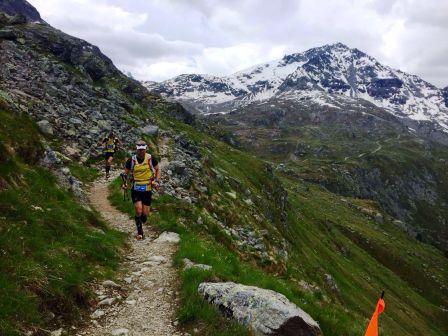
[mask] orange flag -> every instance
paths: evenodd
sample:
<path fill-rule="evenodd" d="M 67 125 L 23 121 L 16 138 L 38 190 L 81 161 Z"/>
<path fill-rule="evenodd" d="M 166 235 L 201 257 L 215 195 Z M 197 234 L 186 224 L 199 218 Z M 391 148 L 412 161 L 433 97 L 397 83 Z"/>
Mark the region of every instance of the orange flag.
<path fill-rule="evenodd" d="M 383 311 L 385 307 L 385 303 L 383 299 L 384 293 L 385 292 L 383 292 L 380 299 L 378 301 L 374 312 L 372 316 L 364 336 L 378 336 L 378 317 Z"/>

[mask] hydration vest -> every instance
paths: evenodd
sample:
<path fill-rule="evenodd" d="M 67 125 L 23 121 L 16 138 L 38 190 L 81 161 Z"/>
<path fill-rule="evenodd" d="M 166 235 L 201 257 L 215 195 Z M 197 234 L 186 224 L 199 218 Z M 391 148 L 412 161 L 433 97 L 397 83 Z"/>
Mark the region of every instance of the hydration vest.
<path fill-rule="evenodd" d="M 115 139 L 109 139 L 109 137 L 105 145 L 105 152 L 114 153 L 115 151 Z"/>
<path fill-rule="evenodd" d="M 151 190 L 151 183 L 154 176 L 155 172 L 152 162 L 152 158 L 150 154 L 145 153 L 145 157 L 141 164 L 139 163 L 136 155 L 133 155 L 131 159 L 131 170 L 134 182 L 134 186 L 146 186 L 145 191 Z"/>

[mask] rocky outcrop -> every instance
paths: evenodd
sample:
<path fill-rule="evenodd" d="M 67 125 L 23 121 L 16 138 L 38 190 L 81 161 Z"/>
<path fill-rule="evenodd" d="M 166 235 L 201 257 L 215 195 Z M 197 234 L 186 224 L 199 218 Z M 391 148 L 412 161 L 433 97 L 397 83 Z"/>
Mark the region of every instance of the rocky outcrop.
<path fill-rule="evenodd" d="M 446 191 L 441 186 L 443 182 L 443 172 L 428 168 L 431 166 L 409 165 L 406 170 L 388 171 L 372 164 L 369 168 L 358 168 L 350 170 L 349 174 L 343 173 L 342 169 L 334 169 L 334 171 L 340 173 L 322 182 L 328 189 L 339 194 L 347 196 L 374 200 L 390 215 L 398 219 L 396 224 L 412 237 L 422 237 L 424 241 L 432 243 L 443 250 L 448 250 L 448 242 L 446 224 L 444 219 L 447 209 L 442 200 L 446 197 Z M 378 223 L 382 223 L 384 219 L 382 215 L 377 213 L 368 214 L 366 209 L 358 209 L 368 215 Z M 427 209 L 424 216 L 432 216 L 433 220 L 416 222 L 423 208 Z M 433 229 L 439 225 L 438 231 Z"/>
<path fill-rule="evenodd" d="M 89 156 L 98 154 L 97 143 L 108 131 L 113 130 L 123 142 L 125 148 L 136 141 L 143 134 L 156 134 L 155 125 L 149 130 L 143 126 L 150 124 L 150 120 L 144 120 L 151 115 L 152 108 L 160 104 L 164 110 L 170 111 L 172 104 L 164 102 L 157 96 L 149 94 L 146 89 L 136 81 L 123 75 L 99 49 L 85 41 L 68 35 L 45 24 L 28 23 L 20 24 L 4 13 L 0 13 L 0 89 L 0 96 L 3 100 L 11 102 L 19 111 L 30 114 L 37 122 L 42 133 L 49 139 L 56 137 L 63 140 L 67 146 L 80 149 L 76 159 L 86 160 Z M 181 109 L 177 106 L 174 113 L 180 113 Z M 136 128 L 141 123 L 142 129 Z"/>
<path fill-rule="evenodd" d="M 141 127 L 141 132 L 146 135 L 151 136 L 157 136 L 159 131 L 159 127 L 154 125 L 147 125 L 142 128 Z"/>
<path fill-rule="evenodd" d="M 183 261 L 184 265 L 183 270 L 193 269 L 197 269 L 207 271 L 212 269 L 212 266 L 204 264 L 199 264 L 195 263 L 189 259 L 188 258 L 184 258 Z"/>
<path fill-rule="evenodd" d="M 442 90 L 443 94 L 446 107 L 448 107 L 448 86 L 446 87 Z"/>
<path fill-rule="evenodd" d="M 24 0 L 2 0 L 0 3 L 0 12 L 3 12 L 11 16 L 17 15 L 22 16 L 26 19 L 25 21 L 33 22 L 46 23 L 42 19 L 39 13 L 34 6 L 33 6 L 28 2 Z"/>
<path fill-rule="evenodd" d="M 210 303 L 217 306 L 226 315 L 235 319 L 240 323 L 249 327 L 254 335 L 299 336 L 314 336 L 323 335 L 317 322 L 313 320 L 311 316 L 291 302 L 283 295 L 273 291 L 256 287 L 227 282 L 225 283 L 201 283 L 197 291 Z"/>
<path fill-rule="evenodd" d="M 167 114 L 167 116 L 174 118 L 183 122 L 187 124 L 193 124 L 196 118 L 195 117 L 192 113 L 185 109 L 181 104 L 177 103 L 176 103 L 173 109 L 170 110 Z"/>
<path fill-rule="evenodd" d="M 82 188 L 82 182 L 75 178 L 70 172 L 69 168 L 65 167 L 63 162 L 60 158 L 61 154 L 52 150 L 48 145 L 49 144 L 44 144 L 45 148 L 44 154 L 40 159 L 39 164 L 44 167 L 52 171 L 56 177 L 60 185 L 67 189 L 72 191 L 76 197 L 80 200 L 85 204 L 87 204 L 87 200 L 85 196 L 84 192 Z"/>
<path fill-rule="evenodd" d="M 163 180 L 163 192 L 167 194 L 186 201 L 190 203 L 196 202 L 198 194 L 198 188 L 202 190 L 205 187 L 199 176 L 200 171 L 202 170 L 201 155 L 198 147 L 183 134 L 174 135 L 174 142 L 172 148 L 172 155 L 173 159 L 167 166 L 162 168 L 163 172 L 162 178 Z"/>

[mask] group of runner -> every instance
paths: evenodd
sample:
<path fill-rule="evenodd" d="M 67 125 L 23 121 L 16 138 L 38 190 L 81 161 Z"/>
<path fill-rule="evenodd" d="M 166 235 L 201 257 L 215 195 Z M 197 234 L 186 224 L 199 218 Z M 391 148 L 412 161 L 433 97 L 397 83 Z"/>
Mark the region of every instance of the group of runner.
<path fill-rule="evenodd" d="M 158 160 L 151 155 L 148 151 L 148 146 L 144 140 L 138 140 L 135 146 L 135 153 L 125 161 L 124 170 L 121 174 L 123 181 L 122 189 L 131 189 L 131 198 L 135 209 L 136 239 L 141 240 L 145 238 L 143 230 L 143 225 L 147 222 L 150 211 L 153 191 L 160 187 L 160 170 Z M 104 154 L 106 179 L 110 177 L 110 171 L 114 155 L 118 150 L 121 143 L 119 139 L 115 137 L 114 133 L 110 132 L 108 136 L 104 138 L 101 142 Z"/>

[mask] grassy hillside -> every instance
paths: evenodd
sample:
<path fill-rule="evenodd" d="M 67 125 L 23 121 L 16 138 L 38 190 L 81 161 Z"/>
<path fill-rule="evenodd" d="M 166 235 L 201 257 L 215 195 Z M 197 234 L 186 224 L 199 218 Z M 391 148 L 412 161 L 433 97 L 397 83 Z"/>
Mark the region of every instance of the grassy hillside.
<path fill-rule="evenodd" d="M 378 211 L 378 206 L 373 202 L 360 199 L 343 198 L 314 183 L 307 182 L 290 173 L 273 172 L 265 162 L 249 154 L 231 147 L 198 131 L 199 126 L 193 127 L 163 118 L 159 123 L 176 134 L 182 134 L 200 149 L 202 169 L 199 178 L 207 184 L 207 192 L 193 205 L 165 196 L 156 199 L 152 222 L 162 230 L 174 230 L 181 234 L 182 241 L 176 258 L 182 280 L 182 305 L 179 311 L 179 318 L 187 328 L 198 327 L 202 335 L 246 335 L 247 331 L 231 326 L 228 332 L 218 332 L 216 326 L 230 321 L 220 319 L 217 312 L 204 305 L 197 293 L 197 286 L 201 281 L 210 280 L 233 281 L 272 289 L 282 293 L 318 320 L 325 335 L 358 335 L 362 334 L 381 290 L 386 290 L 386 311 L 381 320 L 381 335 L 444 335 L 448 332 L 447 313 L 440 308 L 448 306 L 447 289 L 448 272 L 446 259 L 439 250 L 410 238 L 391 223 L 387 216 L 383 223 L 378 223 L 359 209 Z M 267 248 L 267 254 L 260 253 L 225 231 L 242 227 L 257 233 L 267 230 L 263 241 Z M 181 271 L 183 257 L 213 266 L 213 270 L 207 272 L 195 270 Z M 113 186 L 112 203 L 132 215 L 132 204 L 123 202 L 118 180 Z M 337 287 L 325 280 L 327 274 L 331 275 Z M 287 205 L 281 200 L 286 190 L 288 197 Z"/>
<path fill-rule="evenodd" d="M 0 335 L 18 335 L 28 330 L 39 332 L 76 320 L 81 312 L 80 308 L 87 308 L 91 295 L 88 284 L 96 279 L 111 275 L 119 260 L 119 252 L 124 240 L 123 235 L 106 227 L 97 214 L 81 206 L 69 191 L 62 189 L 56 182 L 55 178 L 49 171 L 38 166 L 37 162 L 44 153 L 37 128 L 28 117 L 12 111 L 3 103 L 0 108 L 0 188 Z M 82 171 L 85 177 L 92 176 L 92 172 Z M 78 166 L 78 174 L 83 169 Z"/>
<path fill-rule="evenodd" d="M 281 106 L 269 109 L 255 104 L 231 115 L 215 117 L 215 122 L 222 124 L 227 132 L 235 134 L 234 138 L 245 148 L 262 158 L 283 165 L 285 170 L 305 180 L 319 184 L 340 195 L 374 200 L 383 211 L 401 221 L 409 232 L 420 240 L 434 245 L 446 253 L 448 249 L 448 205 L 446 201 L 448 197 L 448 151 L 446 146 L 422 138 L 403 126 L 389 114 L 377 109 L 366 112 L 347 105 L 347 110 L 327 110 L 317 107 L 303 107 L 300 103 Z M 272 104 L 281 104 L 273 100 Z"/>

